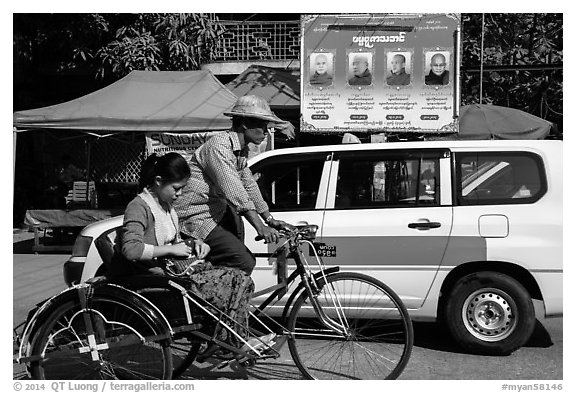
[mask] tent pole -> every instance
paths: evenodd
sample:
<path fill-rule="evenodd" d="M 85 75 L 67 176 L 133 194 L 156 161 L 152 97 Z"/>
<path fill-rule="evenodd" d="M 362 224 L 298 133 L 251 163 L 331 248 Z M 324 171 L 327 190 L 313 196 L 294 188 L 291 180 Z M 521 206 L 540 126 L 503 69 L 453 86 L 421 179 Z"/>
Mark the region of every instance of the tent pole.
<path fill-rule="evenodd" d="M 456 72 L 454 76 L 455 80 L 454 93 L 455 91 L 454 104 L 454 118 L 458 118 L 460 114 L 461 98 L 461 88 L 460 84 L 461 78 L 461 61 L 463 49 L 461 36 L 462 32 L 462 22 L 456 27 L 455 38 L 455 48 L 457 48 L 456 55 L 454 60 L 454 64 Z"/>
<path fill-rule="evenodd" d="M 17 148 L 16 150 L 17 142 L 17 130 L 14 126 L 13 129 L 13 190 L 15 187 L 15 168 L 16 158 L 16 154 Z"/>
<path fill-rule="evenodd" d="M 90 145 L 89 138 L 88 136 L 85 140 L 86 154 L 87 163 L 86 168 L 86 201 L 89 201 L 90 193 L 90 186 L 89 188 L 90 180 L 90 156 L 91 150 Z"/>

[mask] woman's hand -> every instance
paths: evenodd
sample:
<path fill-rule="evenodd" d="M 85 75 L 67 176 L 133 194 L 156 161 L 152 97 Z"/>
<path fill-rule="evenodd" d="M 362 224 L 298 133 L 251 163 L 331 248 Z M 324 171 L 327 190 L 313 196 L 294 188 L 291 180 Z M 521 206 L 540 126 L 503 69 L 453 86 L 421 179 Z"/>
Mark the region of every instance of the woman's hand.
<path fill-rule="evenodd" d="M 187 257 L 191 256 L 192 252 L 192 248 L 189 246 L 184 242 L 182 242 L 171 245 L 170 250 L 171 255 L 179 257 Z"/>
<path fill-rule="evenodd" d="M 203 240 L 195 239 L 194 242 L 194 249 L 195 253 L 198 258 L 203 259 L 207 256 L 210 251 L 210 246 L 202 241 Z"/>

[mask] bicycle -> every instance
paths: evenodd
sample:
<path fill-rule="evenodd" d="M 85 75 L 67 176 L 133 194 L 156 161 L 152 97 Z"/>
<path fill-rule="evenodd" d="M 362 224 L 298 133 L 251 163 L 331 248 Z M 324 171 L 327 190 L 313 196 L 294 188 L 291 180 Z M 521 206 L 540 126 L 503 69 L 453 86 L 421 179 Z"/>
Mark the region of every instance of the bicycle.
<path fill-rule="evenodd" d="M 400 299 L 390 288 L 375 278 L 355 272 L 340 272 L 338 267 L 326 267 L 313 244 L 318 226 L 312 225 L 297 226 L 295 231 L 283 231 L 284 241 L 271 256 L 277 260 L 278 284 L 258 292 L 254 296 L 270 293 L 266 300 L 253 308 L 250 326 L 240 326 L 250 334 L 244 339 L 234 329 L 235 320 L 184 288 L 186 282 L 175 278 L 150 278 L 150 282 L 138 283 L 140 289 L 130 285 L 124 287 L 97 280 L 74 287 L 49 300 L 35 313 L 25 327 L 17 361 L 29 363 L 33 378 L 70 379 L 62 374 L 69 371 L 70 362 L 75 364 L 75 375 L 82 379 L 101 378 L 169 378 L 179 376 L 196 360 L 208 342 L 226 350 L 231 356 L 221 362 L 220 368 L 235 362 L 245 367 L 253 365 L 259 360 L 280 357 L 280 347 L 287 341 L 291 357 L 304 377 L 312 379 L 393 379 L 399 376 L 409 361 L 413 343 L 412 324 L 407 311 Z M 239 348 L 218 340 L 215 334 L 218 328 L 226 329 L 245 345 Z M 266 310 L 288 296 L 281 315 L 268 315 Z M 263 334 L 275 334 L 272 343 L 248 341 Z M 303 249 L 307 244 L 317 264 L 314 268 L 309 264 Z M 294 270 L 288 275 L 287 258 L 294 259 Z M 182 308 L 166 307 L 176 301 L 181 302 Z"/>

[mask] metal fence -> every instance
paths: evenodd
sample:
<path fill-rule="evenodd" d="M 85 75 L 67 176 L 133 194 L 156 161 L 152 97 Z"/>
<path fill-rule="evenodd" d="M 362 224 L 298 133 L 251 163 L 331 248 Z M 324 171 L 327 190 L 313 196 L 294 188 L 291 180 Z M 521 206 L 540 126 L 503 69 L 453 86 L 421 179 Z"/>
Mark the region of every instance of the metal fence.
<path fill-rule="evenodd" d="M 266 60 L 291 60 L 298 59 L 300 54 L 299 23 L 288 21 L 277 22 L 273 21 L 267 22 L 240 22 L 228 21 L 222 23 L 226 29 L 216 49 L 216 56 L 215 61 L 243 61 Z"/>
<path fill-rule="evenodd" d="M 143 135 L 135 135 L 131 134 L 105 138 L 92 142 L 90 150 L 90 159 L 91 167 L 90 174 L 92 179 L 98 182 L 108 182 L 137 183 L 139 179 L 140 173 L 141 165 L 145 157 L 145 141 Z"/>

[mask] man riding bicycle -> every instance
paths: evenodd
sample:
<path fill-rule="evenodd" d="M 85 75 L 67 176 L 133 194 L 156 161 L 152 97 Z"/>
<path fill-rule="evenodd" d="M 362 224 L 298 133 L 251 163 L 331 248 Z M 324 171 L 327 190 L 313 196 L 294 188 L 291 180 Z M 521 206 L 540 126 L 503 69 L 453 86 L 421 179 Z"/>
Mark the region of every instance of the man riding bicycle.
<path fill-rule="evenodd" d="M 234 267 L 251 274 L 256 262 L 254 257 L 243 242 L 243 230 L 241 216 L 245 217 L 266 243 L 277 242 L 279 235 L 276 230 L 292 226 L 273 218 L 247 165 L 248 143 L 260 144 L 264 141 L 270 123 L 277 124 L 286 124 L 273 113 L 264 99 L 256 96 L 243 96 L 238 99 L 231 111 L 223 114 L 232 117 L 232 130 L 219 133 L 211 138 L 194 152 L 189 162 L 191 176 L 180 197 L 174 205 L 181 224 L 181 231 L 184 236 L 202 240 L 211 247 L 210 260 L 215 265 Z"/>

